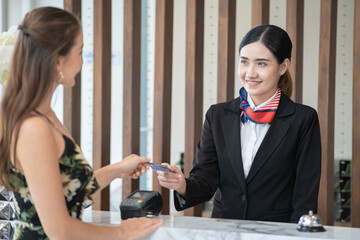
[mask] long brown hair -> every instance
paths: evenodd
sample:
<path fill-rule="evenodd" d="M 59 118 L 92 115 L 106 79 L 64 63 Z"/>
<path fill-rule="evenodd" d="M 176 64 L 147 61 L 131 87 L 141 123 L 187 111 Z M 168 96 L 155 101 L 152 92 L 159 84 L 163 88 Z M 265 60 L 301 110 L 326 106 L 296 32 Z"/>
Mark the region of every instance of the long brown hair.
<path fill-rule="evenodd" d="M 51 91 L 59 77 L 57 70 L 57 61 L 59 56 L 66 56 L 75 42 L 75 39 L 81 30 L 81 25 L 79 19 L 72 14 L 62 9 L 50 7 L 44 7 L 35 9 L 27 13 L 19 28 L 19 33 L 10 64 L 9 79 L 5 88 L 1 103 L 0 116 L 0 184 L 9 189 L 12 189 L 9 183 L 9 168 L 10 158 L 16 159 L 16 146 L 20 128 L 22 123 L 29 115 Z"/>

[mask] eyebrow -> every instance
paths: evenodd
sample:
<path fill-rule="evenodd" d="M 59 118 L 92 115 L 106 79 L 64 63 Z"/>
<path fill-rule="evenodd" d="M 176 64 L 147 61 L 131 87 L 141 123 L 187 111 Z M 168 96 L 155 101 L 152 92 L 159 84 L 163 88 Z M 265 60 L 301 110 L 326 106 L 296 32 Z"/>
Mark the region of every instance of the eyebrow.
<path fill-rule="evenodd" d="M 264 58 L 258 58 L 254 60 L 257 61 L 268 61 L 268 62 L 271 60 Z M 249 60 L 247 57 L 241 56 L 239 57 L 242 59 Z"/>

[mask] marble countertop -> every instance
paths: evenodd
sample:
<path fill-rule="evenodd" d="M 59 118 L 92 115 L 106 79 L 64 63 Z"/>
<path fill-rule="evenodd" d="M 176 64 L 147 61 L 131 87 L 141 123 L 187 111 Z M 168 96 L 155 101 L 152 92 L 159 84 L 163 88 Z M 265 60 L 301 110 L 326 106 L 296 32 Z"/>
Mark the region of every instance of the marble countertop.
<path fill-rule="evenodd" d="M 161 219 L 165 222 L 162 227 L 143 239 L 160 239 L 203 240 L 214 240 L 223 239 L 230 240 L 235 239 L 254 240 L 267 239 L 271 240 L 312 239 L 319 240 L 327 239 L 356 240 L 360 239 L 360 228 L 337 227 L 331 226 L 324 226 L 327 231 L 316 233 L 300 232 L 296 230 L 297 224 L 268 222 L 240 220 L 218 219 L 195 217 L 161 215 L 156 217 Z M 83 221 L 99 225 L 119 225 L 121 221 L 120 214 L 116 212 L 96 211 L 84 211 Z"/>

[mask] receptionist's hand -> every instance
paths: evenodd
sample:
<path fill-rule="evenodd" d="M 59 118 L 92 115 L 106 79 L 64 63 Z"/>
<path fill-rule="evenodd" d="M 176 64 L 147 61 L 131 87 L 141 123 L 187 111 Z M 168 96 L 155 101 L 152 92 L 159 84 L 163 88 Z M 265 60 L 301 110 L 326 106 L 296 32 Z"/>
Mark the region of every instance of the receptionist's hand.
<path fill-rule="evenodd" d="M 157 171 L 158 177 L 159 182 L 161 186 L 166 188 L 175 190 L 181 195 L 185 198 L 186 192 L 186 183 L 184 175 L 179 167 L 165 163 L 162 163 L 162 165 L 166 165 L 173 173 L 170 173 L 162 171 Z"/>

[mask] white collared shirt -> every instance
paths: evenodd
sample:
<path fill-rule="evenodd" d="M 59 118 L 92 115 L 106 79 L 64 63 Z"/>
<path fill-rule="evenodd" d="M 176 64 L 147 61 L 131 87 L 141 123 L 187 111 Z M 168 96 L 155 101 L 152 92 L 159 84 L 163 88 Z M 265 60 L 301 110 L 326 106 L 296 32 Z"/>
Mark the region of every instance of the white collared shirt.
<path fill-rule="evenodd" d="M 256 154 L 267 132 L 270 127 L 269 123 L 260 124 L 252 122 L 248 119 L 243 125 L 241 121 L 240 122 L 241 148 L 242 159 L 245 178 L 247 177 Z M 273 96 L 269 99 L 256 107 L 249 94 L 247 100 L 249 104 L 253 111 L 255 111 L 259 108 L 265 105 L 269 102 L 275 97 L 277 92 L 275 92 Z"/>

